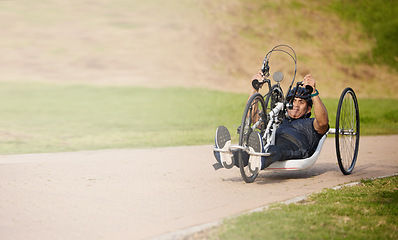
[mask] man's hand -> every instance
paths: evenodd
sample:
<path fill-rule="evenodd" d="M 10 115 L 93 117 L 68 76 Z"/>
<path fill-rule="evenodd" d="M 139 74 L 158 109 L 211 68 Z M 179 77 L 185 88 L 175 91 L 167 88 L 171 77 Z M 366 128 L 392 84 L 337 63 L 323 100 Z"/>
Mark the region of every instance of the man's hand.
<path fill-rule="evenodd" d="M 327 132 L 329 128 L 328 122 L 329 123 L 327 110 L 323 103 L 318 95 L 317 95 L 313 97 L 312 97 L 314 114 L 315 116 L 314 124 L 314 128 L 319 134 L 323 134 Z M 303 82 L 304 86 L 308 85 L 314 88 L 312 94 L 316 93 L 316 83 L 314 78 L 309 74 L 304 77 Z"/>
<path fill-rule="evenodd" d="M 315 93 L 316 89 L 316 83 L 314 78 L 309 74 L 304 77 L 303 82 L 304 86 L 308 85 L 312 87 L 313 88 L 313 92 L 311 93 Z"/>
<path fill-rule="evenodd" d="M 252 80 L 255 80 L 256 79 L 260 81 L 263 80 L 264 77 L 262 71 L 260 70 L 257 74 L 252 77 Z"/>
<path fill-rule="evenodd" d="M 260 70 L 257 74 L 252 77 L 251 82 L 251 86 L 253 81 L 254 80 L 258 80 L 260 83 L 264 78 L 262 71 Z M 251 95 L 257 92 L 259 91 L 252 86 Z M 261 84 L 260 89 L 262 86 Z"/>

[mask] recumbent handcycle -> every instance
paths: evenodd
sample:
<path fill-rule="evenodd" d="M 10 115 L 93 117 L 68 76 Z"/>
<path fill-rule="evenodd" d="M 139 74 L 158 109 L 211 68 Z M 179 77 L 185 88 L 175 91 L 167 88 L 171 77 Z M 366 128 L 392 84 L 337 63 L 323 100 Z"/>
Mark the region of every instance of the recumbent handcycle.
<path fill-rule="evenodd" d="M 286 110 L 293 107 L 292 102 L 296 93 L 294 93 L 290 101 L 286 100 L 287 96 L 295 82 L 297 70 L 297 59 L 295 51 L 289 45 L 277 45 L 268 52 L 265 57 L 261 68 L 264 78 L 260 80 L 256 79 L 252 81 L 253 88 L 258 89 L 264 85 L 268 86 L 268 92 L 264 95 L 257 93 L 253 94 L 249 99 L 245 107 L 241 123 L 238 128 L 239 140 L 239 145 L 230 145 L 228 149 L 224 149 L 214 148 L 213 151 L 224 153 L 239 150 L 239 166 L 241 175 L 245 182 L 250 183 L 256 179 L 259 173 L 261 161 L 252 162 L 249 160 L 248 164 L 244 164 L 243 155 L 243 150 L 250 155 L 261 156 L 270 156 L 269 152 L 261 153 L 256 152 L 248 146 L 248 139 L 251 132 L 258 131 L 263 139 L 264 147 L 267 151 L 268 146 L 275 144 L 276 131 L 279 125 L 286 116 Z M 359 148 L 360 126 L 359 110 L 358 103 L 354 90 L 348 86 L 342 91 L 337 108 L 335 128 L 331 128 L 320 140 L 315 152 L 311 157 L 303 159 L 293 159 L 274 162 L 264 170 L 301 170 L 309 168 L 315 163 L 318 158 L 324 142 L 328 134 L 335 134 L 335 143 L 337 160 L 341 172 L 345 175 L 351 174 L 356 163 Z M 273 77 L 275 84 L 271 85 L 271 80 L 268 79 L 270 70 L 269 64 L 271 56 L 275 52 L 280 52 L 289 55 L 294 63 L 295 67 L 292 81 L 285 96 L 282 89 L 281 82 L 285 76 L 280 71 L 274 72 Z M 224 161 L 221 165 L 228 169 L 233 167 L 234 163 L 228 163 Z M 296 82 L 296 91 L 298 86 L 302 86 L 303 82 Z M 312 92 L 312 86 L 306 86 L 309 92 Z"/>

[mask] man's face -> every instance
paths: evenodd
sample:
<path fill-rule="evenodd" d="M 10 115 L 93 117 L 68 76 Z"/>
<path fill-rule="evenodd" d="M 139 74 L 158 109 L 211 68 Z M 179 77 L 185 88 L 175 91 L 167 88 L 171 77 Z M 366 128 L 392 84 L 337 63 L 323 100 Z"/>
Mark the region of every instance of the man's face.
<path fill-rule="evenodd" d="M 296 119 L 300 118 L 304 115 L 311 111 L 311 107 L 308 107 L 307 103 L 304 99 L 296 97 L 293 102 L 293 107 L 290 111 L 290 109 L 288 109 L 288 114 L 291 118 Z"/>

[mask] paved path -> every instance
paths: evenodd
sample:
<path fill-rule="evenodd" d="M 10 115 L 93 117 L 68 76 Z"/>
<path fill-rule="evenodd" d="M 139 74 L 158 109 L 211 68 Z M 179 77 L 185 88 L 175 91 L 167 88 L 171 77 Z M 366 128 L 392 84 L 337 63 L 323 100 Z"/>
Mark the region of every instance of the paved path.
<path fill-rule="evenodd" d="M 341 174 L 336 161 L 333 138 L 327 139 L 317 163 L 308 170 L 292 172 L 279 172 L 263 171 L 253 184 L 244 183 L 237 168 L 229 170 L 223 169 L 214 172 L 213 166 L 212 146 L 179 147 L 152 149 L 85 151 L 86 152 L 0 156 L 0 240 L 52 239 L 85 239 L 147 239 L 194 226 L 211 222 L 275 202 L 282 201 L 360 179 L 394 174 L 398 172 L 398 136 L 361 137 L 359 158 L 353 174 L 346 176 Z"/>

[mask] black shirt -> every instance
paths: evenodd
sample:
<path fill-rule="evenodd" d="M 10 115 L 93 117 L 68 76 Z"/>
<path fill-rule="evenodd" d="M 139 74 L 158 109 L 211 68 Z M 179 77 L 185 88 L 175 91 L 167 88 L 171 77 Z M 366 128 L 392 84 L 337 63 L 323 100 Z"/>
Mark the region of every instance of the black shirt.
<path fill-rule="evenodd" d="M 282 151 L 283 159 L 279 159 L 281 160 L 294 159 L 307 158 L 311 156 L 315 151 L 317 147 L 320 140 L 324 134 L 320 134 L 316 132 L 313 122 L 314 122 L 315 118 L 304 118 L 302 119 L 296 119 L 294 120 L 284 119 L 277 130 L 276 135 L 276 144 Z"/>

